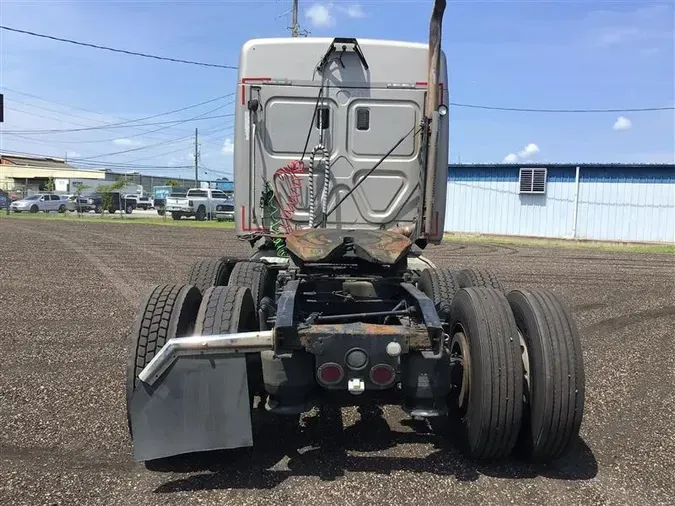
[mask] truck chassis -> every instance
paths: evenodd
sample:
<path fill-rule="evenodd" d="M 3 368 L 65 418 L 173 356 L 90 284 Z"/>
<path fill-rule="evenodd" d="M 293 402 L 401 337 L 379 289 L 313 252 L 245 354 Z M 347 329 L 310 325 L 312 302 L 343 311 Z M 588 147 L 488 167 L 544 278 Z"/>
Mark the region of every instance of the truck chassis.
<path fill-rule="evenodd" d="M 465 454 L 474 459 L 501 459 L 516 452 L 536 461 L 550 461 L 566 453 L 579 433 L 584 403 L 584 372 L 578 331 L 564 304 L 549 290 L 506 290 L 493 273 L 483 269 L 449 269 L 435 266 L 420 254 L 409 239 L 392 231 L 302 230 L 288 237 L 289 258 L 277 258 L 273 250 L 261 249 L 249 259 L 217 258 L 196 262 L 185 285 L 157 285 L 144 300 L 130 336 L 130 356 L 127 373 L 127 410 L 136 460 L 147 461 L 199 451 L 253 446 L 251 412 L 260 405 L 271 415 L 295 417 L 314 408 L 362 405 L 399 405 L 412 417 L 458 420 Z"/>

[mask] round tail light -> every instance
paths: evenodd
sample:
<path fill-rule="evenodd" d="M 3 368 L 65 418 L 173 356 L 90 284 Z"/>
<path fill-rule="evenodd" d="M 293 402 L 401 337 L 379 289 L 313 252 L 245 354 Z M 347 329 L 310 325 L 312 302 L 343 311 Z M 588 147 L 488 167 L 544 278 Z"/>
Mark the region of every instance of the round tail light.
<path fill-rule="evenodd" d="M 386 364 L 378 364 L 371 368 L 370 373 L 370 378 L 373 383 L 380 386 L 384 386 L 390 384 L 394 381 L 395 377 L 395 373 L 394 369 L 390 366 Z"/>
<path fill-rule="evenodd" d="M 325 363 L 319 367 L 318 372 L 318 377 L 321 382 L 328 385 L 339 383 L 343 379 L 344 373 L 343 369 L 339 364 L 333 363 Z"/>

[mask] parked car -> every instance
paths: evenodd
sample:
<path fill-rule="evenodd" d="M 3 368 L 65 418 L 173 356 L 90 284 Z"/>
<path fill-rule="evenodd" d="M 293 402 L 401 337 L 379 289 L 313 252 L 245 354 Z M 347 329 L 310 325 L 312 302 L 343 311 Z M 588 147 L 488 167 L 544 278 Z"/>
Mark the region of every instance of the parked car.
<path fill-rule="evenodd" d="M 111 198 L 108 206 L 104 208 L 105 203 L 103 194 L 97 193 L 90 194 L 87 199 L 87 205 L 94 209 L 95 212 L 100 214 L 105 210 L 112 214 L 123 209 L 126 214 L 131 214 L 136 207 L 136 203 L 135 199 L 127 199 L 119 192 L 111 192 Z"/>
<path fill-rule="evenodd" d="M 215 213 L 217 221 L 234 220 L 234 202 L 232 198 L 228 201 L 217 205 Z"/>
<path fill-rule="evenodd" d="M 132 194 L 128 194 L 123 197 L 128 200 L 135 200 L 137 208 L 141 209 L 146 210 L 153 208 L 153 202 L 151 198 L 146 196 L 141 196 Z"/>
<path fill-rule="evenodd" d="M 165 215 L 166 198 L 169 196 L 176 197 L 185 197 L 187 193 L 187 189 L 179 187 L 163 186 L 153 187 L 153 206 L 161 217 Z"/>
<path fill-rule="evenodd" d="M 89 212 L 92 208 L 88 203 L 88 198 L 85 196 L 80 196 L 78 200 L 77 195 L 70 195 L 66 204 L 67 208 L 70 212 L 74 212 L 79 210 L 81 212 Z"/>
<path fill-rule="evenodd" d="M 167 197 L 165 208 L 171 215 L 174 220 L 180 220 L 183 216 L 188 217 L 194 216 L 199 221 L 216 217 L 217 207 L 231 204 L 231 200 L 226 195 L 223 191 L 207 188 L 190 188 L 185 197 L 179 197 L 172 195 Z"/>
<path fill-rule="evenodd" d="M 36 213 L 40 211 L 43 211 L 47 213 L 51 211 L 57 211 L 61 213 L 66 212 L 67 206 L 67 200 L 63 199 L 58 195 L 47 193 L 42 194 L 36 194 L 25 197 L 22 199 L 12 202 L 11 206 L 11 210 L 17 213 L 24 212 Z"/>

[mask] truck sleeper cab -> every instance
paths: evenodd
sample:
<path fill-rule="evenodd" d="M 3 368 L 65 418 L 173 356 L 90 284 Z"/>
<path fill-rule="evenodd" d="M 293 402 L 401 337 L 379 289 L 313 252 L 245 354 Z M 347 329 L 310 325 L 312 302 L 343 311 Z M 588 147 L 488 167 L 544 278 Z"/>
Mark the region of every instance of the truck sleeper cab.
<path fill-rule="evenodd" d="M 241 51 L 235 117 L 234 166 L 236 233 L 241 236 L 269 233 L 279 235 L 301 227 L 314 226 L 344 198 L 321 225 L 329 228 L 388 229 L 399 227 L 419 227 L 424 188 L 421 124 L 424 114 L 428 69 L 428 44 L 365 39 L 290 38 L 286 39 L 255 39 L 244 44 Z M 440 242 L 444 225 L 446 173 L 448 154 L 448 118 L 441 118 L 438 127 L 437 171 L 434 183 L 436 197 L 429 212 L 433 217 L 433 229 L 426 231 L 428 242 Z M 439 104 L 448 104 L 446 59 L 440 54 Z M 379 161 L 379 165 L 362 183 L 358 183 Z"/>

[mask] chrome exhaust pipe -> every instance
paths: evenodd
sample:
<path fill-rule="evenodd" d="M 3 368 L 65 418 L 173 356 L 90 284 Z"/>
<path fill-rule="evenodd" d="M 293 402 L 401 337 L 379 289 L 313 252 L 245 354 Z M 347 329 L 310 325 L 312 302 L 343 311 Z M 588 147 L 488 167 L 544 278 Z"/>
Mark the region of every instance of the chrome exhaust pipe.
<path fill-rule="evenodd" d="M 446 6 L 446 0 L 435 0 L 434 7 L 430 21 L 428 74 L 427 85 L 427 93 L 425 107 L 425 117 L 428 125 L 432 118 L 438 118 L 437 112 L 439 101 L 439 86 L 442 26 L 443 16 Z M 426 177 L 424 201 L 424 219 L 423 230 L 425 236 L 431 232 L 433 225 L 431 210 L 435 201 L 437 138 L 433 133 L 439 131 L 434 124 L 428 133 L 426 168 Z"/>
<path fill-rule="evenodd" d="M 234 354 L 272 350 L 274 346 L 274 330 L 268 330 L 204 336 L 200 335 L 170 339 L 159 351 L 140 373 L 138 377 L 143 382 L 150 385 L 154 384 L 169 366 L 180 356 L 200 356 L 212 354 Z"/>

